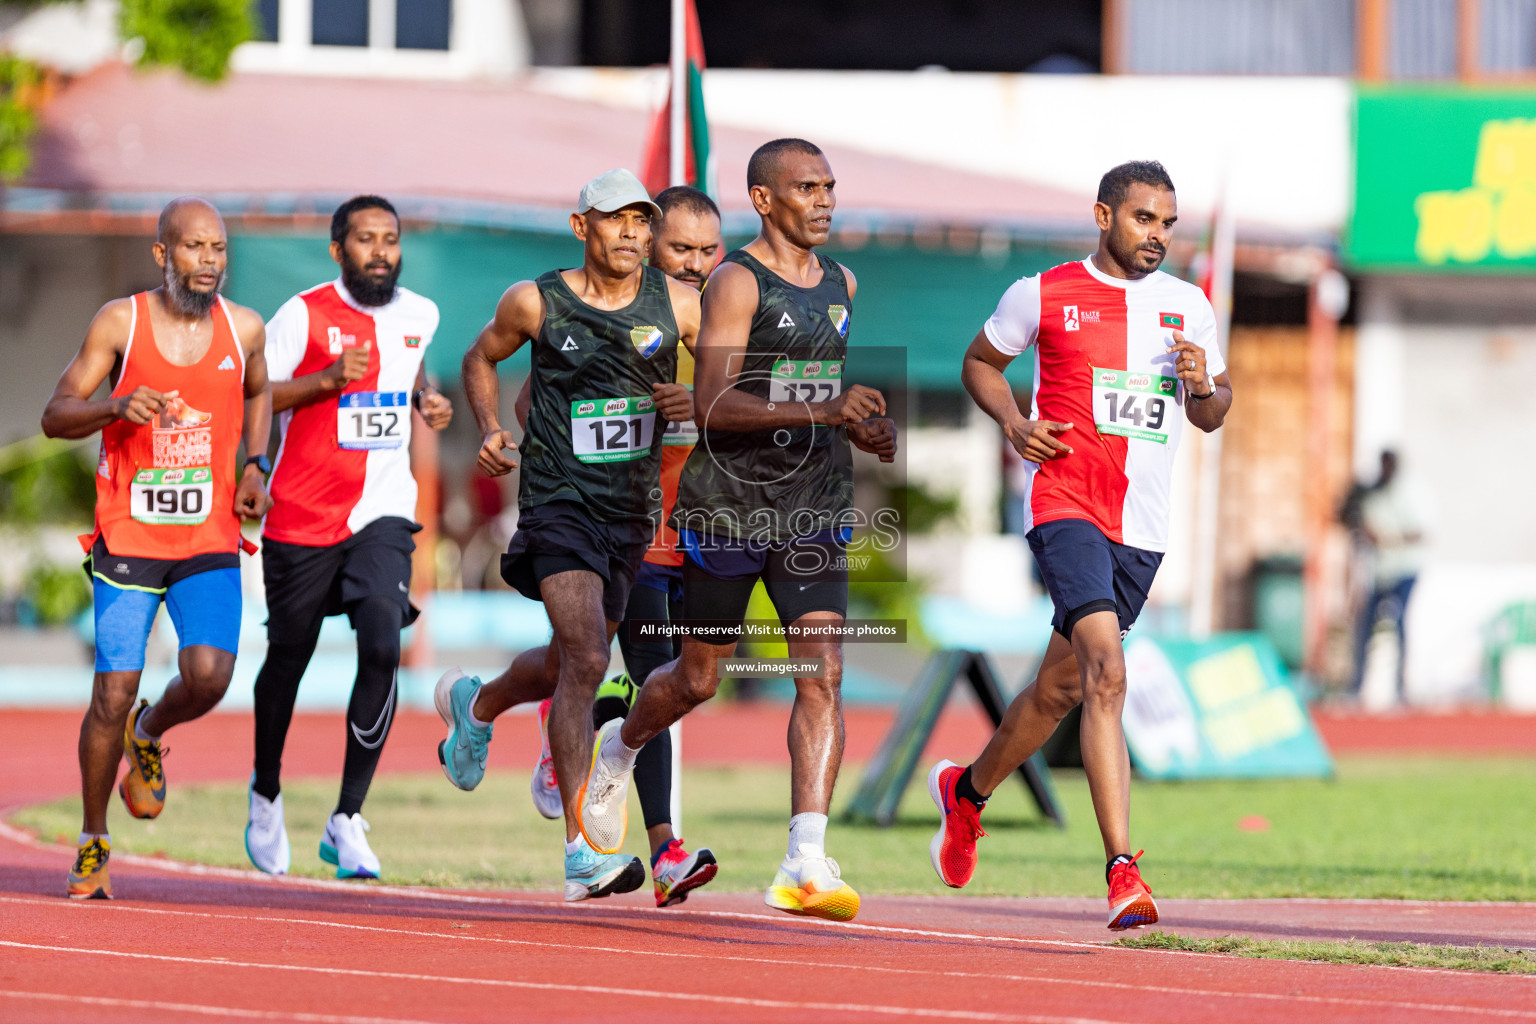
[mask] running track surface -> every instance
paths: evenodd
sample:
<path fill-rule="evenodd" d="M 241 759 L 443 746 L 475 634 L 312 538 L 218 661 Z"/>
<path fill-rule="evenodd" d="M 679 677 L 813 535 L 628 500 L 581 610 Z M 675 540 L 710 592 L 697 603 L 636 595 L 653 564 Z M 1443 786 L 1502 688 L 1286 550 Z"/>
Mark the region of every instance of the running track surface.
<path fill-rule="evenodd" d="M 699 892 L 682 908 L 655 910 L 647 892 L 567 907 L 556 894 L 457 892 L 284 879 L 128 857 L 112 860 L 116 902 L 76 904 L 59 897 L 71 851 L 0 830 L 0 1021 L 119 1021 L 296 1020 L 339 1024 L 511 1020 L 694 1021 L 865 1020 L 1106 1021 L 1536 1021 L 1536 978 L 1267 961 L 1107 948 L 1099 900 L 979 900 L 958 896 L 871 898 L 854 925 L 831 925 L 771 913 L 750 894 Z M 1312 938 L 1349 937 L 1530 945 L 1536 905 L 1328 901 L 1166 901 L 1163 916 L 1185 934 Z M 66 795 L 76 787 L 73 750 L 79 712 L 0 713 L 0 808 Z M 690 764 L 733 757 L 780 761 L 787 709 L 772 707 L 690 718 L 683 737 Z M 249 769 L 249 721 L 242 715 L 216 715 L 173 733 L 177 779 L 245 779 Z M 313 715 L 297 719 L 286 760 L 293 775 L 339 769 L 341 716 Z M 383 770 L 432 770 L 433 716 L 401 716 Z M 1478 716 L 1464 716 L 1462 742 L 1435 745 L 1441 751 L 1510 750 L 1536 737 L 1531 720 L 1500 720 L 1480 731 Z M 888 715 L 858 713 L 849 720 L 849 758 L 863 758 L 876 745 Z M 1362 749 L 1407 749 L 1419 721 L 1409 718 L 1396 739 L 1374 723 L 1355 729 Z M 981 725 L 952 714 L 939 743 L 964 751 L 981 735 Z M 497 746 L 522 751 L 536 741 L 532 719 L 507 718 Z M 1323 723 L 1335 749 L 1351 747 Z"/>

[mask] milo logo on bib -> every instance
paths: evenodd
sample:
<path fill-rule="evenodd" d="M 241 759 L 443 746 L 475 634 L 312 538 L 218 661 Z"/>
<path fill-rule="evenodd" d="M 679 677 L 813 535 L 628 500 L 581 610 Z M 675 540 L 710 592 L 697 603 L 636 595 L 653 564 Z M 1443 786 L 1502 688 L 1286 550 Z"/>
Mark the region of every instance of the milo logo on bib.
<path fill-rule="evenodd" d="M 575 415 L 588 415 L 596 411 L 596 402 L 580 402 L 575 409 Z"/>
<path fill-rule="evenodd" d="M 631 399 L 620 398 L 608 400 L 604 406 L 604 415 L 610 415 L 627 411 Z"/>

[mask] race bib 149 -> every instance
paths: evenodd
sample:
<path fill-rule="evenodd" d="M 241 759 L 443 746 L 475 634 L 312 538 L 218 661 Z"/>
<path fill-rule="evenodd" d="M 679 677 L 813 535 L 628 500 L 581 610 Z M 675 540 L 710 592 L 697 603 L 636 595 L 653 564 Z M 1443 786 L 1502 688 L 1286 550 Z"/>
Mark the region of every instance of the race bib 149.
<path fill-rule="evenodd" d="M 1168 443 L 1177 408 L 1175 400 L 1177 379 L 1154 374 L 1092 367 L 1091 372 L 1095 424 L 1099 433 L 1162 443 Z"/>

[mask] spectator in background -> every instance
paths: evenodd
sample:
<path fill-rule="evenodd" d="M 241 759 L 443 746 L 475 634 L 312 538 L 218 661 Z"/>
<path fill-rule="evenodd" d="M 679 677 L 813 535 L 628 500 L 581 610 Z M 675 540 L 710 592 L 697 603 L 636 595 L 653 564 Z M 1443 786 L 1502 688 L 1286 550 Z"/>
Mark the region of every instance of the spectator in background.
<path fill-rule="evenodd" d="M 1370 558 L 1372 577 L 1371 591 L 1364 604 L 1357 630 L 1355 668 L 1351 692 L 1358 695 L 1363 684 L 1370 641 L 1379 620 L 1385 616 L 1391 620 L 1398 638 L 1397 691 L 1399 699 L 1403 699 L 1406 650 L 1404 623 L 1407 605 L 1421 565 L 1426 515 L 1425 501 L 1399 471 L 1399 460 L 1395 451 L 1385 450 L 1380 455 L 1380 475 L 1374 486 L 1354 492 L 1346 502 L 1343 519 L 1355 529 Z"/>

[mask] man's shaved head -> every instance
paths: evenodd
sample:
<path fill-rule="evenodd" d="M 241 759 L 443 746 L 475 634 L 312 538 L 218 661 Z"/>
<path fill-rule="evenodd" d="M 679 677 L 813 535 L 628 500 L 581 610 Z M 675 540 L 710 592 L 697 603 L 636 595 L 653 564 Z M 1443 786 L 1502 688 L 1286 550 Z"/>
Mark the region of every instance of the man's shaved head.
<path fill-rule="evenodd" d="M 215 207 L 207 201 L 197 197 L 188 196 L 174 199 L 163 208 L 157 223 L 157 240 L 163 244 L 172 244 L 185 232 L 187 223 L 198 217 L 211 215 L 218 225 L 220 232 L 225 231 L 222 218 Z"/>
<path fill-rule="evenodd" d="M 765 143 L 754 152 L 749 161 L 747 172 L 747 182 L 749 190 L 754 187 L 761 186 L 773 189 L 777 183 L 785 157 L 791 154 L 814 156 L 823 156 L 823 151 L 813 143 L 799 138 L 781 138 Z"/>

